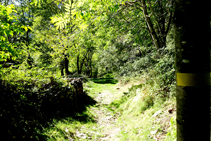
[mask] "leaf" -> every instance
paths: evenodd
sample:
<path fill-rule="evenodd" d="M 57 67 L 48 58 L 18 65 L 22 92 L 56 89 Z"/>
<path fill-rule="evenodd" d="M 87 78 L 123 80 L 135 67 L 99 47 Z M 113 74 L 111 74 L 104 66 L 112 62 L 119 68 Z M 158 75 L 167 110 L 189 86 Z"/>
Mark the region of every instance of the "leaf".
<path fill-rule="evenodd" d="M 32 31 L 32 29 L 29 25 L 28 28 L 29 29 Z"/>
<path fill-rule="evenodd" d="M 27 26 L 26 28 L 25 26 L 24 28 L 27 33 L 28 29 Z"/>
<path fill-rule="evenodd" d="M 4 35 L 7 36 L 7 34 L 4 30 Z"/>
<path fill-rule="evenodd" d="M 84 30 L 89 26 L 87 24 L 83 24 L 78 27 L 82 30 Z"/>
<path fill-rule="evenodd" d="M 13 31 L 10 30 L 9 33 L 12 37 L 13 35 Z"/>
<path fill-rule="evenodd" d="M 64 4 L 65 10 L 66 12 L 70 12 L 70 9 L 71 5 L 67 3 Z"/>

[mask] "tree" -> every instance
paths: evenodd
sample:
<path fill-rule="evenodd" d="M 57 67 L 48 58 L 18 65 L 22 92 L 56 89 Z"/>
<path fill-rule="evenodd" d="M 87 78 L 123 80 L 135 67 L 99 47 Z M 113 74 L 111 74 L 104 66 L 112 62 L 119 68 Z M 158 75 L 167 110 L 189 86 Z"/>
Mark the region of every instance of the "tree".
<path fill-rule="evenodd" d="M 16 6 L 16 8 L 18 12 L 17 12 L 18 14 L 16 15 L 18 18 L 20 25 L 23 25 L 27 27 L 27 26 L 31 27 L 32 25 L 33 18 L 32 11 L 35 9 L 30 5 L 30 1 L 26 0 L 21 0 L 19 1 L 20 5 L 18 6 Z M 21 36 L 19 41 L 20 45 L 21 46 L 23 50 L 27 50 L 27 54 L 28 54 L 27 58 L 27 62 L 29 66 L 29 68 L 32 68 L 33 61 L 33 57 L 32 59 L 29 49 L 30 51 L 30 46 L 32 38 L 31 37 L 31 31 L 33 30 L 26 30 L 26 31 L 23 36 Z"/>
<path fill-rule="evenodd" d="M 174 14 L 173 15 L 174 3 L 175 0 L 155 0 L 137 0 L 133 1 L 127 1 L 122 4 L 120 4 L 121 9 L 123 9 L 118 11 L 124 11 L 124 9 L 129 9 L 131 7 L 133 7 L 139 10 L 142 14 L 139 13 L 138 16 L 136 13 L 136 18 L 140 18 L 138 19 L 140 20 L 144 19 L 145 22 L 152 41 L 157 49 L 165 48 L 166 46 L 166 38 L 171 28 L 171 25 Z M 127 18 L 126 23 L 129 22 L 133 18 Z M 133 10 L 133 12 L 135 11 L 137 10 Z"/>
<path fill-rule="evenodd" d="M 209 20 L 210 13 L 206 10 L 210 9 L 210 1 L 205 1 L 201 3 L 196 0 L 176 0 L 175 15 L 174 23 L 175 27 L 175 37 L 176 59 L 176 72 L 177 84 L 176 88 L 177 104 L 177 140 L 180 141 L 207 140 L 209 140 L 209 130 L 210 126 L 209 113 L 209 103 L 210 99 L 209 94 L 210 74 L 210 52 L 209 48 L 210 42 L 210 26 L 209 28 L 210 18 Z"/>
<path fill-rule="evenodd" d="M 15 17 L 16 11 L 14 5 L 10 5 L 6 6 L 0 5 L 0 25 L 1 23 L 0 32 L 0 53 L 1 51 L 0 57 L 0 61 L 6 61 L 7 59 L 11 59 L 12 57 L 16 58 L 20 52 L 19 48 L 17 47 L 21 44 L 20 43 L 16 41 L 19 39 L 16 39 L 24 34 L 24 28 L 26 32 L 27 31 L 30 29 L 32 29 L 28 26 L 20 25 L 16 16 Z"/>

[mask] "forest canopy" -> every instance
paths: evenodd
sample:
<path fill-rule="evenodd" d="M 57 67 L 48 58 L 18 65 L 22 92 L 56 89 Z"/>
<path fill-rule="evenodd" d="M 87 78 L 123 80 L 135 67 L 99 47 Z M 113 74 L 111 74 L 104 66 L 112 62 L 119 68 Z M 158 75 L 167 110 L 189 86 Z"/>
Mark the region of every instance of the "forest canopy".
<path fill-rule="evenodd" d="M 35 0 L 33 1 L 22 0 L 20 1 L 12 1 L 13 5 L 8 1 L 3 1 L 1 7 L 5 8 L 7 12 L 2 12 L 4 19 L 10 19 L 5 21 L 1 20 L 4 24 L 1 30 L 2 38 L 2 45 L 7 44 L 6 49 L 2 49 L 2 59 L 10 58 L 10 60 L 16 60 L 20 64 L 24 63 L 30 67 L 46 68 L 54 71 L 59 70 L 61 75 L 69 75 L 74 73 L 87 75 L 91 77 L 106 74 L 104 73 L 111 72 L 118 76 L 130 73 L 136 74 L 140 73 L 143 67 L 148 67 L 146 61 L 152 60 L 157 61 L 160 55 L 165 54 L 167 46 L 167 35 L 171 32 L 174 3 L 174 1 L 121 1 L 115 0 L 111 1 L 91 0 L 82 1 L 78 0 L 50 1 Z M 147 57 L 150 52 L 154 55 Z M 169 39 L 173 39 L 172 35 Z M 10 29 L 12 30 L 5 32 Z"/>

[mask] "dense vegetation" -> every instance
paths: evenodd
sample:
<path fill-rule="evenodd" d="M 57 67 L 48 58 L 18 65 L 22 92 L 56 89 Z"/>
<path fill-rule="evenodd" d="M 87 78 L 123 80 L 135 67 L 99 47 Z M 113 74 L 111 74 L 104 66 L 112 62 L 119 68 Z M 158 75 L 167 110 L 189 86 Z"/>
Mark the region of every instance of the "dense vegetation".
<path fill-rule="evenodd" d="M 82 122 L 93 121 L 92 116 L 86 113 L 86 107 L 97 103 L 88 94 L 78 98 L 74 95 L 78 92 L 66 80 L 73 77 L 84 77 L 88 82 L 83 83 L 90 86 L 92 82 L 101 83 L 105 81 L 99 78 L 108 78 L 105 83 L 117 83 L 126 84 L 134 78 L 145 76 L 146 81 L 144 85 L 149 94 L 144 98 L 141 108 L 141 112 L 147 110 L 159 101 L 163 102 L 167 101 L 175 96 L 175 69 L 174 62 L 175 54 L 173 36 L 172 24 L 174 5 L 174 0 L 150 1 L 141 0 L 139 1 L 113 0 L 109 1 L 103 0 L 41 0 L 21 0 L 17 1 L 3 0 L 0 5 L 0 108 L 0 119 L 1 125 L 7 125 L 0 127 L 4 130 L 3 135 L 12 138 L 35 138 L 41 140 L 48 138 L 42 129 L 53 126 L 52 121 L 62 119 L 69 117 Z M 110 108 L 113 106 L 122 110 L 120 104 L 135 96 L 136 92 L 130 92 L 124 96 L 118 101 L 111 103 Z M 130 91 L 135 91 L 143 86 L 133 86 Z"/>

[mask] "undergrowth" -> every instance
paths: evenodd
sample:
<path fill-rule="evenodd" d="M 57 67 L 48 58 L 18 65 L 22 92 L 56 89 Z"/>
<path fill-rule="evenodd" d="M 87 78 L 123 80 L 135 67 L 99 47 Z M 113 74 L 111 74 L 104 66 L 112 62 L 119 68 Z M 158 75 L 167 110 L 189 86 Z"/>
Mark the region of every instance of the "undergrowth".
<path fill-rule="evenodd" d="M 27 70 L 25 73 L 24 70 L 12 70 L 2 71 L 1 74 L 8 74 L 6 75 L 2 75 L 0 81 L 0 117 L 1 127 L 3 131 L 3 136 L 10 138 L 14 138 L 19 139 L 21 138 L 41 140 L 45 140 L 47 136 L 42 133 L 44 128 L 52 126 L 53 119 L 57 120 L 62 119 L 67 117 L 71 117 L 76 120 L 85 122 L 89 119 L 88 115 L 83 114 L 83 117 L 79 115 L 85 111 L 87 106 L 95 104 L 95 101 L 90 97 L 86 95 L 80 97 L 80 99 L 76 97 L 76 91 L 73 86 L 68 83 L 63 79 L 58 77 L 54 77 L 50 74 L 46 75 L 47 74 L 40 75 L 45 72 L 43 72 L 39 74 L 39 70 Z"/>

